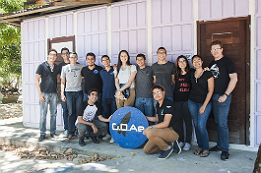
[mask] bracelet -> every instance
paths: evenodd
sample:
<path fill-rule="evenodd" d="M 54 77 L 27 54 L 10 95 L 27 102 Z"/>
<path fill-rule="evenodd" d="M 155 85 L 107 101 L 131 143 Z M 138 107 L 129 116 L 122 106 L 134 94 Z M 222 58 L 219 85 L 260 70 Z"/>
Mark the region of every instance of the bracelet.
<path fill-rule="evenodd" d="M 224 93 L 224 96 L 225 94 L 228 98 L 228 94 Z"/>

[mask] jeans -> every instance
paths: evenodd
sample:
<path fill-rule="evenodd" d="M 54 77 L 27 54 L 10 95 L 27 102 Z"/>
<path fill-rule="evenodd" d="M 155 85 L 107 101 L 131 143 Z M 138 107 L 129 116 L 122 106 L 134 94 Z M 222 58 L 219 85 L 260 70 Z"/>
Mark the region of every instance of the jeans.
<path fill-rule="evenodd" d="M 66 92 L 66 98 L 67 106 L 69 114 L 68 119 L 68 135 L 74 135 L 75 131 L 75 123 L 78 116 L 80 114 L 79 109 L 80 104 L 83 102 L 83 96 L 82 91 L 78 91 L 76 92 Z"/>
<path fill-rule="evenodd" d="M 174 102 L 175 107 L 175 111 L 177 114 L 177 115 L 181 117 L 182 121 L 182 127 L 179 139 L 179 142 L 184 142 L 191 143 L 192 133 L 192 119 L 189 110 L 188 106 L 188 102 L 186 100 L 185 102 L 181 101 L 179 102 Z M 185 139 L 184 136 L 184 128 L 183 121 L 184 121 L 186 129 L 185 131 L 186 137 Z"/>
<path fill-rule="evenodd" d="M 106 98 L 102 99 L 103 117 L 105 118 L 109 118 L 117 109 L 116 105 L 115 98 Z"/>
<path fill-rule="evenodd" d="M 135 99 L 135 107 L 141 111 L 145 116 L 155 116 L 154 113 L 153 98 L 145 98 L 139 97 Z M 151 125 L 155 124 L 156 123 L 150 122 L 148 123 Z"/>
<path fill-rule="evenodd" d="M 57 93 L 43 93 L 45 92 L 41 93 L 45 96 L 45 102 L 39 102 L 40 108 L 40 125 L 39 123 L 40 133 L 41 135 L 45 135 L 46 129 L 46 119 L 48 107 L 48 103 L 49 104 L 50 116 L 50 134 L 55 134 L 56 126 L 57 107 L 57 100 L 58 98 Z"/>
<path fill-rule="evenodd" d="M 221 95 L 219 94 L 214 94 L 212 98 L 213 109 L 213 113 L 215 121 L 217 125 L 218 136 L 217 147 L 223 151 L 229 152 L 229 132 L 227 120 L 228 120 L 228 114 L 230 109 L 231 99 L 232 101 L 232 97 L 231 93 L 227 98 L 226 101 L 222 103 L 218 102 L 218 100 Z"/>
<path fill-rule="evenodd" d="M 99 137 L 101 135 L 105 136 L 106 134 L 106 132 L 108 128 L 107 124 L 98 120 L 94 120 L 90 122 L 92 123 L 98 128 L 98 132 L 94 134 L 92 130 L 92 127 L 85 124 L 77 123 L 77 125 L 76 125 L 78 129 L 79 134 L 79 138 L 84 138 L 85 134 L 88 131 L 86 130 L 90 131 L 90 136 L 93 137 L 91 136 Z"/>
<path fill-rule="evenodd" d="M 61 98 L 61 102 L 63 114 L 64 128 L 64 130 L 68 130 L 68 118 L 69 114 L 67 106 L 67 103 L 63 101 L 62 100 Z M 64 93 L 65 95 L 66 97 L 66 93 Z"/>
<path fill-rule="evenodd" d="M 188 105 L 190 113 L 192 117 L 195 129 L 197 139 L 198 147 L 203 149 L 204 150 L 209 150 L 209 138 L 208 133 L 206 128 L 206 124 L 210 113 L 211 112 L 212 104 L 213 103 L 209 102 L 203 114 L 199 114 L 199 110 L 203 103 L 198 103 L 194 102 L 189 99 L 188 101 Z"/>
<path fill-rule="evenodd" d="M 101 100 L 102 102 L 102 93 L 98 93 L 98 98 L 97 102 L 101 104 L 102 104 Z M 84 92 L 83 101 L 87 101 L 89 98 L 88 99 L 88 95 L 89 94 L 85 93 Z"/>

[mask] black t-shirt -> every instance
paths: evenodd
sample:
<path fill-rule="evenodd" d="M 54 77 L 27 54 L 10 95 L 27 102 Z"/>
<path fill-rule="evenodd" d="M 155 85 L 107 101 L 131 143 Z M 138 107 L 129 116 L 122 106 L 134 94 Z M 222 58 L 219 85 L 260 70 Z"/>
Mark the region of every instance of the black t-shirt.
<path fill-rule="evenodd" d="M 99 94 L 100 93 L 102 93 L 102 80 L 99 73 L 100 73 L 100 70 L 104 69 L 100 66 L 95 65 L 95 68 L 92 70 L 89 69 L 87 65 L 86 67 L 82 68 L 81 75 L 84 77 L 85 81 L 85 85 L 84 92 L 87 93 L 88 93 L 88 92 L 91 88 L 95 88 L 98 89 Z"/>
<path fill-rule="evenodd" d="M 179 74 L 178 76 L 175 76 L 175 82 L 174 97 L 174 101 L 180 102 L 181 101 L 187 101 L 188 99 L 191 87 L 191 76 L 190 72 L 183 75 Z"/>
<path fill-rule="evenodd" d="M 226 57 L 224 57 L 219 60 L 215 61 L 214 59 L 210 64 L 209 67 L 212 74 L 215 80 L 214 91 L 215 94 L 224 94 L 227 88 L 228 84 L 230 80 L 229 75 L 230 74 L 236 73 L 236 67 L 233 61 Z"/>
<path fill-rule="evenodd" d="M 194 76 L 195 71 L 191 73 L 191 90 L 189 95 L 189 99 L 197 103 L 204 103 L 205 100 L 208 92 L 208 79 L 212 77 L 213 77 L 210 71 L 204 71 L 200 78 L 196 79 Z"/>
<path fill-rule="evenodd" d="M 176 74 L 175 73 L 175 68 L 174 63 L 168 61 L 167 63 L 163 64 L 158 64 L 157 62 L 152 65 L 153 75 L 154 76 L 156 77 L 156 84 L 160 84 L 161 85 L 165 88 L 166 92 L 166 96 L 169 97 L 173 97 L 173 86 L 171 85 L 172 81 L 172 75 Z"/>
<path fill-rule="evenodd" d="M 181 128 L 181 121 L 180 116 L 179 116 L 175 113 L 174 106 L 174 102 L 166 98 L 165 98 L 161 107 L 159 107 L 159 103 L 156 104 L 156 108 L 159 120 L 159 124 L 160 123 L 164 121 L 165 114 L 170 114 L 172 115 L 171 120 L 168 127 L 172 127 L 174 131 L 180 134 Z"/>
<path fill-rule="evenodd" d="M 102 110 L 100 105 L 97 101 L 94 105 L 90 105 L 89 106 L 88 101 L 83 101 L 85 102 L 82 102 L 79 109 L 80 111 L 80 115 L 77 116 L 82 116 L 85 121 L 89 122 L 94 120 L 98 118 L 99 115 L 102 115 Z"/>
<path fill-rule="evenodd" d="M 58 65 L 54 64 L 54 66 L 52 70 L 50 66 L 47 62 L 47 61 L 39 65 L 36 71 L 36 74 L 41 75 L 41 80 L 40 87 L 42 92 L 49 93 L 57 93 L 57 75 L 60 75 L 60 70 Z"/>

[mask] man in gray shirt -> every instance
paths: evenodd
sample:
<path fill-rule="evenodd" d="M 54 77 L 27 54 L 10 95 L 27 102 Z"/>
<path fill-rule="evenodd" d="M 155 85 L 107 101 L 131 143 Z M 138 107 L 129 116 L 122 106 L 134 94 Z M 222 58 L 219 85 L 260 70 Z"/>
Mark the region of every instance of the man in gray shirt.
<path fill-rule="evenodd" d="M 154 80 L 154 84 L 159 84 L 163 86 L 166 90 L 166 98 L 171 99 L 169 100 L 173 101 L 173 86 L 175 82 L 175 76 L 174 78 L 175 71 L 174 67 L 175 69 L 174 63 L 170 62 L 166 60 L 167 54 L 167 52 L 165 48 L 164 47 L 160 47 L 157 51 L 158 62 L 154 63 L 152 66 Z"/>
<path fill-rule="evenodd" d="M 135 90 L 136 94 L 135 107 L 141 111 L 146 116 L 152 116 L 154 115 L 153 106 L 153 100 L 151 92 L 151 89 L 153 85 L 153 75 L 152 68 L 148 66 L 146 66 L 146 58 L 144 54 L 138 54 L 136 57 L 136 63 L 138 64 L 136 78 L 136 83 Z"/>
<path fill-rule="evenodd" d="M 70 54 L 70 64 L 67 65 L 62 68 L 61 77 L 61 95 L 62 101 L 66 102 L 69 114 L 68 119 L 68 134 L 67 141 L 73 140 L 72 139 L 72 138 L 75 132 L 75 124 L 77 117 L 79 114 L 79 105 L 82 103 L 83 99 L 83 94 L 81 84 L 82 80 L 81 71 L 84 66 L 76 63 L 78 59 L 77 53 L 75 52 L 74 52 Z M 65 92 L 67 94 L 64 94 L 64 90 Z"/>

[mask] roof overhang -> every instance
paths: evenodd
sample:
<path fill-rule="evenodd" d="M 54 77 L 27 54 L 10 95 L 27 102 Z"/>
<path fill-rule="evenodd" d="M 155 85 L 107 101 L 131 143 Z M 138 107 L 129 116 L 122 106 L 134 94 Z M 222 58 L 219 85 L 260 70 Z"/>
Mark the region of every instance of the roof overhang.
<path fill-rule="evenodd" d="M 21 26 L 21 22 L 25 20 L 43 16 L 48 15 L 74 10 L 84 8 L 101 5 L 104 5 L 119 1 L 121 0 L 57 0 L 53 1 L 48 4 L 48 5 L 41 6 L 34 8 L 29 8 L 25 10 L 9 13 L 0 14 L 0 23 L 5 23 L 14 26 L 19 27 Z M 49 1 L 47 0 L 27 0 L 26 5 L 38 4 L 43 3 Z"/>

